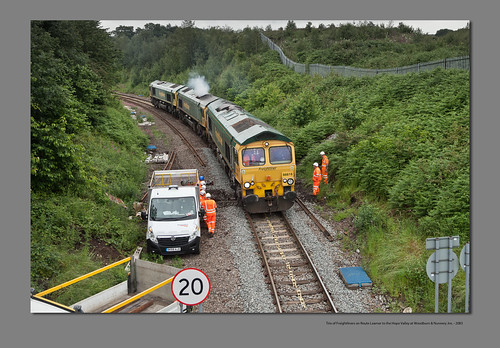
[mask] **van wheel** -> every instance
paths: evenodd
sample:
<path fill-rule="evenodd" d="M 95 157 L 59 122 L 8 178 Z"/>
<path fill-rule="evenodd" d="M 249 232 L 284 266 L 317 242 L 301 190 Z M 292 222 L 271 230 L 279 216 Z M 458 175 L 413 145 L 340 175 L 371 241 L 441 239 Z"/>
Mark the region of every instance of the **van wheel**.
<path fill-rule="evenodd" d="M 197 242 L 199 243 L 197 243 L 195 248 L 193 252 L 193 254 L 198 255 L 200 254 L 200 241 Z"/>

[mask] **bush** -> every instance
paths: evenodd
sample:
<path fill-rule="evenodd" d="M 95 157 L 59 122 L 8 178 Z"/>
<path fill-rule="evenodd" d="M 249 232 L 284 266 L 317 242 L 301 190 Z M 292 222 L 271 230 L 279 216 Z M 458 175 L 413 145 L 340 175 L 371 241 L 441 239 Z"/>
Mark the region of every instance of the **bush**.
<path fill-rule="evenodd" d="M 378 208 L 370 204 L 363 204 L 359 209 L 353 221 L 356 228 L 361 232 L 366 233 L 370 227 L 380 228 L 386 225 L 386 218 L 380 208 Z"/>
<path fill-rule="evenodd" d="M 291 100 L 285 113 L 286 117 L 295 125 L 299 127 L 303 127 L 304 125 L 308 124 L 317 119 L 321 112 L 321 108 L 318 95 L 313 92 L 309 90 L 301 92 L 298 97 Z"/>
<path fill-rule="evenodd" d="M 428 215 L 419 220 L 421 224 L 421 230 L 424 235 L 429 237 L 439 235 L 459 235 L 461 243 L 467 243 L 470 239 L 470 176 L 469 172 L 464 170 L 458 177 L 448 180 L 447 182 L 439 192 L 436 197 L 436 205 L 430 210 Z"/>

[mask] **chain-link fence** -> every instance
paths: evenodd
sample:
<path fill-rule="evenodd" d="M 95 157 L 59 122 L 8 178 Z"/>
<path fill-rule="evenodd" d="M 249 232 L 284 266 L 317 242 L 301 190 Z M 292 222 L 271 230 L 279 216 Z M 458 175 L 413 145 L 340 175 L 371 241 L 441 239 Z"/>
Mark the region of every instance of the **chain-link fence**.
<path fill-rule="evenodd" d="M 298 73 L 307 73 L 313 75 L 317 74 L 322 76 L 326 76 L 332 73 L 343 76 L 372 76 L 384 73 L 395 74 L 418 73 L 422 71 L 432 70 L 439 67 L 446 69 L 459 69 L 470 70 L 470 56 L 457 57 L 423 63 L 419 63 L 414 65 L 387 69 L 367 69 L 344 66 L 331 66 L 319 64 L 307 64 L 297 63 L 286 57 L 281 48 L 275 44 L 268 38 L 260 32 L 262 41 L 268 45 L 273 50 L 277 51 L 280 55 L 281 62 Z"/>

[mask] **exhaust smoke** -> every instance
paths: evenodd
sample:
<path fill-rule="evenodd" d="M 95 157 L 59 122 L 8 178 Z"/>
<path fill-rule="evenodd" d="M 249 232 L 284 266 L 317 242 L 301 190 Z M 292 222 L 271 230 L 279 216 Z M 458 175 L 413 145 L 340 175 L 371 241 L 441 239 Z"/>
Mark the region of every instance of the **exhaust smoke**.
<path fill-rule="evenodd" d="M 187 86 L 193 89 L 197 96 L 200 97 L 208 93 L 209 93 L 210 87 L 204 76 L 201 76 L 197 74 L 190 74 L 190 77 L 187 83 Z"/>

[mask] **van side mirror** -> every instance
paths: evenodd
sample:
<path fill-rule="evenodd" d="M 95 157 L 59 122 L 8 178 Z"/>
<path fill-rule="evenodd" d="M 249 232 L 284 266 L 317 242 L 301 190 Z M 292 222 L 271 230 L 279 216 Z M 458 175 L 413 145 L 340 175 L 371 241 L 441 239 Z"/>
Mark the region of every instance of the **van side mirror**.
<path fill-rule="evenodd" d="M 146 220 L 148 219 L 148 215 L 147 212 L 143 211 L 141 211 L 141 218 L 142 220 Z"/>
<path fill-rule="evenodd" d="M 201 219 L 205 214 L 205 211 L 202 207 L 198 213 L 198 215 Z"/>

